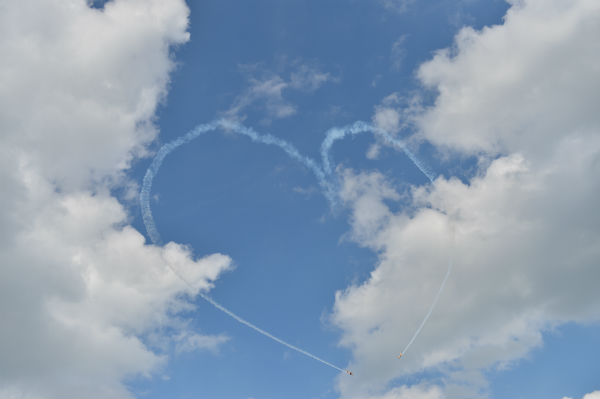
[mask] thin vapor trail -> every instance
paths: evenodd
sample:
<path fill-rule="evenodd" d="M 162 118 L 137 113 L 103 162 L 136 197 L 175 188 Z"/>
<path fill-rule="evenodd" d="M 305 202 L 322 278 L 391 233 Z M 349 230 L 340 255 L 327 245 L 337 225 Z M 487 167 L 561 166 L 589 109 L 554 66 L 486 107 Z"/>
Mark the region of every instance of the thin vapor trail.
<path fill-rule="evenodd" d="M 432 313 L 445 286 L 447 280 L 451 272 L 453 264 L 452 260 L 449 260 L 448 266 L 446 274 L 440 286 L 428 311 L 423 320 L 417 329 L 408 343 L 402 351 L 402 355 L 405 355 L 407 351 L 421 331 Z"/>
<path fill-rule="evenodd" d="M 250 322 L 244 319 L 220 304 L 212 299 L 212 298 L 202 293 L 199 293 L 200 296 L 211 304 L 218 309 L 225 313 L 239 322 L 251 328 L 261 334 L 283 345 L 304 355 L 322 363 L 328 366 L 343 372 L 346 372 L 346 370 L 339 367 L 306 351 L 287 342 L 258 327 Z"/>
<path fill-rule="evenodd" d="M 347 370 L 341 368 L 307 351 L 293 345 L 262 329 L 238 315 L 224 306 L 217 302 L 209 296 L 198 290 L 198 295 L 216 308 L 234 319 L 240 323 L 277 342 L 289 348 L 326 365 L 342 372 L 347 372 Z M 196 289 L 190 282 L 169 264 L 167 265 L 175 275 L 181 280 L 193 291 Z"/>

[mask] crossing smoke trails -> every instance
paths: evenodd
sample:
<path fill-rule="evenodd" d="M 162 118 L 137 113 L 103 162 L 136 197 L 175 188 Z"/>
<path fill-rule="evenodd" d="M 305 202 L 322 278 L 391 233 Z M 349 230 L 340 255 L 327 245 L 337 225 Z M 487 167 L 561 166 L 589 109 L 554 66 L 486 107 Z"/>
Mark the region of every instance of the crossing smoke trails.
<path fill-rule="evenodd" d="M 301 154 L 295 147 L 286 141 L 269 134 L 261 134 L 252 129 L 230 120 L 219 119 L 206 124 L 199 125 L 184 135 L 162 146 L 158 151 L 144 177 L 140 197 L 141 210 L 144 224 L 151 240 L 156 245 L 160 245 L 161 238 L 155 224 L 150 205 L 150 196 L 153 180 L 160 168 L 165 158 L 176 149 L 190 142 L 203 134 L 219 129 L 230 131 L 249 137 L 253 142 L 280 147 L 284 151 L 292 158 L 298 161 L 313 172 L 326 197 L 332 206 L 338 201 L 336 187 L 331 178 L 333 174 L 331 163 L 330 150 L 334 143 L 348 135 L 370 132 L 380 138 L 387 144 L 403 151 L 421 172 L 433 183 L 434 173 L 424 164 L 407 148 L 403 142 L 393 137 L 385 131 L 362 121 L 340 128 L 333 128 L 328 131 L 321 147 L 322 167 L 317 164 L 314 160 Z M 343 372 L 347 371 L 283 340 L 249 322 L 217 302 L 207 295 L 199 291 L 198 294 L 212 306 L 259 333 L 289 348 L 330 367 Z M 403 352 L 407 350 L 419 334 L 432 312 L 437 302 L 452 268 L 450 261 L 447 272 L 428 312 L 417 330 Z M 170 265 L 168 265 L 175 275 L 179 278 L 194 292 L 194 287 Z"/>

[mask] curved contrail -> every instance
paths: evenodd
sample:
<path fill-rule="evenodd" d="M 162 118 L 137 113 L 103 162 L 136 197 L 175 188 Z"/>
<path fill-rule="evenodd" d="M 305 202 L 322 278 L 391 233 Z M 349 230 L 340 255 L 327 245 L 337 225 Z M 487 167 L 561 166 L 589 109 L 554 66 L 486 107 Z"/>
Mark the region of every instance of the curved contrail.
<path fill-rule="evenodd" d="M 324 171 L 329 175 L 332 174 L 330 150 L 335 141 L 342 139 L 348 135 L 356 135 L 362 133 L 369 132 L 382 139 L 387 144 L 403 151 L 405 154 L 413 163 L 428 179 L 432 183 L 436 176 L 431 169 L 414 155 L 407 147 L 404 142 L 394 137 L 384 130 L 362 121 L 358 121 L 350 125 L 343 127 L 334 127 L 326 132 L 326 136 L 321 146 L 321 154 Z"/>
<path fill-rule="evenodd" d="M 187 133 L 172 141 L 163 145 L 158 151 L 144 177 L 140 197 L 141 210 L 144 224 L 151 239 L 154 244 L 159 244 L 161 240 L 153 218 L 150 203 L 150 196 L 153 180 L 161 166 L 166 156 L 179 147 L 188 143 L 203 134 L 220 128 L 226 130 L 231 131 L 249 137 L 252 141 L 269 145 L 273 145 L 281 148 L 292 158 L 300 162 L 312 171 L 329 200 L 333 202 L 332 192 L 327 180 L 324 172 L 314 160 L 301 154 L 293 145 L 284 140 L 269 134 L 259 134 L 251 128 L 246 127 L 236 122 L 224 119 L 219 119 L 209 123 L 198 125 Z"/>
<path fill-rule="evenodd" d="M 208 123 L 199 125 L 180 137 L 163 145 L 158 151 L 145 174 L 140 195 L 140 202 L 143 221 L 151 241 L 156 245 L 160 245 L 161 239 L 155 224 L 150 205 L 150 196 L 153 180 L 160 168 L 164 160 L 172 151 L 206 133 L 220 128 L 246 136 L 255 142 L 279 147 L 292 158 L 298 161 L 312 171 L 330 204 L 334 205 L 337 200 L 337 193 L 330 178 L 332 174 L 330 151 L 334 143 L 349 134 L 354 135 L 365 132 L 370 132 L 379 137 L 387 144 L 403 151 L 421 172 L 433 183 L 434 173 L 410 151 L 403 142 L 395 138 L 385 131 L 365 122 L 359 121 L 351 125 L 340 128 L 333 128 L 328 131 L 321 147 L 322 167 L 317 164 L 313 159 L 303 155 L 291 144 L 284 140 L 269 134 L 261 134 L 252 129 L 230 120 L 224 119 L 219 119 Z M 243 324 L 263 335 L 295 351 L 320 362 L 339 371 L 350 373 L 346 370 L 335 365 L 285 341 L 251 323 L 225 307 L 207 295 L 199 291 L 197 294 L 217 309 Z M 445 277 L 427 314 L 403 352 L 407 350 L 422 329 L 434 308 L 450 273 L 451 267 L 451 262 Z M 196 289 L 170 265 L 168 265 L 172 272 L 194 291 Z"/>

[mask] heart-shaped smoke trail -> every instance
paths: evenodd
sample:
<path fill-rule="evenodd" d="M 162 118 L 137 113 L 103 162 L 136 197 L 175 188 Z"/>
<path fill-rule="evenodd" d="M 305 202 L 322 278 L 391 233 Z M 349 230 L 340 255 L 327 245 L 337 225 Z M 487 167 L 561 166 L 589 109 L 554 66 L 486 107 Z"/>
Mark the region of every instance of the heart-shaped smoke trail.
<path fill-rule="evenodd" d="M 155 245 L 160 245 L 161 239 L 153 218 L 150 203 L 150 196 L 153 180 L 167 155 L 179 147 L 208 132 L 220 129 L 237 133 L 248 137 L 255 142 L 279 147 L 291 157 L 301 163 L 313 172 L 324 194 L 332 206 L 338 202 L 338 185 L 334 180 L 331 165 L 330 150 L 335 141 L 342 139 L 346 136 L 369 132 L 381 138 L 385 143 L 403 151 L 421 172 L 433 183 L 434 173 L 410 151 L 403 142 L 395 138 L 385 131 L 365 122 L 359 121 L 349 126 L 331 129 L 327 132 L 321 148 L 322 161 L 323 167 L 319 166 L 314 160 L 301 154 L 294 146 L 284 140 L 268 134 L 261 134 L 252 129 L 230 120 L 221 119 L 199 125 L 184 135 L 162 146 L 158 151 L 144 177 L 140 197 L 140 203 L 144 225 L 150 238 Z M 197 294 L 213 306 L 236 320 L 263 335 L 289 348 L 337 370 L 351 374 L 350 372 L 289 343 L 260 328 L 252 323 L 239 316 L 202 292 Z M 450 261 L 447 272 L 428 312 L 415 333 L 402 353 L 406 352 L 420 332 L 430 316 L 448 279 L 452 266 Z M 167 266 L 191 289 L 196 290 L 190 282 L 170 265 Z"/>

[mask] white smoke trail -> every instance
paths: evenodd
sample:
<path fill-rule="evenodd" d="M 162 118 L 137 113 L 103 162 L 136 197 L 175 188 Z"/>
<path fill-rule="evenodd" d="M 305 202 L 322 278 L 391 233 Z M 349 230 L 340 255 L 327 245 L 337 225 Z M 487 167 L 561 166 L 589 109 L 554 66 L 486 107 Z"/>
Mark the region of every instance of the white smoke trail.
<path fill-rule="evenodd" d="M 290 157 L 300 162 L 313 172 L 319 184 L 322 188 L 330 202 L 334 201 L 333 196 L 333 192 L 322 169 L 317 164 L 314 160 L 308 157 L 301 155 L 295 147 L 286 141 L 269 134 L 260 134 L 252 129 L 229 120 L 219 119 L 206 124 L 199 125 L 184 135 L 170 142 L 165 144 L 160 148 L 146 172 L 143 181 L 140 197 L 141 210 L 144 224 L 153 243 L 158 244 L 161 240 L 153 218 L 150 203 L 150 196 L 153 180 L 161 166 L 166 156 L 179 147 L 188 143 L 203 134 L 220 128 L 234 132 L 248 137 L 255 142 L 279 147 L 285 151 Z"/>
<path fill-rule="evenodd" d="M 358 121 L 353 124 L 343 127 L 335 127 L 326 132 L 326 136 L 321 147 L 321 152 L 323 167 L 326 174 L 331 175 L 332 171 L 331 164 L 331 148 L 335 141 L 342 139 L 348 135 L 356 135 L 361 133 L 370 132 L 381 139 L 387 144 L 403 151 L 405 154 L 413 163 L 428 179 L 431 183 L 435 179 L 435 175 L 431 169 L 417 158 L 406 146 L 401 140 L 395 138 L 386 131 L 377 127 L 362 121 Z"/>
<path fill-rule="evenodd" d="M 161 240 L 152 215 L 150 204 L 150 194 L 153 180 L 167 155 L 179 147 L 208 132 L 220 128 L 232 131 L 247 136 L 255 142 L 277 146 L 283 149 L 290 157 L 299 161 L 313 171 L 323 189 L 328 192 L 327 182 L 321 168 L 311 159 L 300 154 L 295 147 L 283 140 L 268 134 L 260 134 L 252 129 L 231 121 L 221 119 L 203 125 L 199 125 L 186 134 L 162 146 L 153 160 L 144 177 L 140 197 L 143 220 L 149 235 L 153 243 L 158 245 Z M 213 306 L 236 320 L 263 335 L 289 348 L 339 371 L 345 372 L 347 371 L 307 351 L 295 346 L 247 321 L 202 292 L 197 294 Z M 170 265 L 168 267 L 192 290 L 196 289 L 189 282 Z"/>
<path fill-rule="evenodd" d="M 434 173 L 410 151 L 403 142 L 393 137 L 385 131 L 362 121 L 356 122 L 350 126 L 330 129 L 327 133 L 321 149 L 323 169 L 311 158 L 301 155 L 295 147 L 286 141 L 269 134 L 260 134 L 252 129 L 230 120 L 220 119 L 206 124 L 199 125 L 184 135 L 162 146 L 154 158 L 144 177 L 140 197 L 141 210 L 144 224 L 153 243 L 159 246 L 161 239 L 155 224 L 150 205 L 150 196 L 153 180 L 167 155 L 179 147 L 188 143 L 203 134 L 221 128 L 249 137 L 254 142 L 277 146 L 284 150 L 290 157 L 300 162 L 313 172 L 331 205 L 335 205 L 337 198 L 337 193 L 331 180 L 327 180 L 332 174 L 330 151 L 334 142 L 343 138 L 348 134 L 353 135 L 365 132 L 370 132 L 379 137 L 387 144 L 403 151 L 421 172 L 433 183 Z M 343 369 L 285 341 L 262 329 L 241 317 L 217 302 L 206 294 L 199 291 L 199 295 L 213 306 L 236 320 L 263 335 L 289 348 L 339 371 L 348 372 Z M 403 352 L 404 353 L 416 338 L 429 318 L 443 289 L 452 267 L 451 262 L 445 277 L 427 314 Z M 194 291 L 193 286 L 170 265 L 170 269 Z"/>

